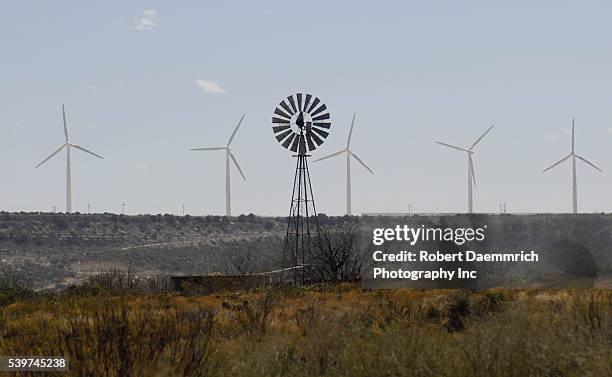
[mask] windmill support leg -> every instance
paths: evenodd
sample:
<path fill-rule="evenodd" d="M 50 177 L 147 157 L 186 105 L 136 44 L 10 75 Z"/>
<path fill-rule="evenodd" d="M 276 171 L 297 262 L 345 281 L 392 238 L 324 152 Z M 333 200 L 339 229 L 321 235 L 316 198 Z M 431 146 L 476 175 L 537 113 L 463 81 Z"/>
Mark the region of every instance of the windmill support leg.
<path fill-rule="evenodd" d="M 295 248 L 293 253 L 294 257 L 294 263 L 293 267 L 304 266 L 304 258 L 300 260 L 300 256 L 303 256 L 303 222 L 301 218 L 302 214 L 300 213 L 302 208 L 301 203 L 303 199 L 302 189 L 303 185 L 303 179 L 302 175 L 303 167 L 303 162 L 301 157 L 298 157 L 298 165 L 297 169 L 298 177 L 298 186 L 295 217 Z M 299 272 L 296 268 L 294 271 L 294 284 L 301 280 L 303 284 L 303 273 L 300 280 Z M 302 243 L 300 247 L 300 242 Z"/>
<path fill-rule="evenodd" d="M 296 200 L 296 186 L 298 181 L 299 163 L 298 161 L 298 167 L 296 167 L 293 186 L 291 202 L 290 203 L 290 209 L 287 222 L 287 228 L 283 251 L 283 268 L 287 268 L 296 266 L 297 262 L 294 258 L 292 246 L 293 242 L 292 230 L 297 228 L 295 221 L 298 220 L 293 216 L 294 210 L 294 204 Z M 294 279 L 295 281 L 295 274 Z"/>
<path fill-rule="evenodd" d="M 304 171 L 304 181 L 307 186 L 305 187 L 306 199 L 305 205 L 306 211 L 306 229 L 308 237 L 307 242 L 307 250 L 309 254 L 313 252 L 312 248 L 321 247 L 320 230 L 312 188 L 312 186 L 308 166 L 308 162 L 305 155 L 303 162 L 305 168 Z M 312 276 L 312 267 L 306 263 L 305 264 L 303 271 L 304 276 Z M 312 219 L 314 219 L 313 223 L 314 239 L 318 242 L 312 243 L 310 224 Z M 310 193 L 310 199 L 308 199 L 308 193 Z"/>

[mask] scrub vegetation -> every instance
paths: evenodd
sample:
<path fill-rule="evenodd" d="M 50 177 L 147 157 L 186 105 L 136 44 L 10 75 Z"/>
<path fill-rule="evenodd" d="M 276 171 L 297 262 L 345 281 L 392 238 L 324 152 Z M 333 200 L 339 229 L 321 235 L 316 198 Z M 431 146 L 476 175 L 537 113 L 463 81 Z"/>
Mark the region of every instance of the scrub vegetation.
<path fill-rule="evenodd" d="M 224 292 L 208 295 L 182 295 L 171 291 L 163 279 L 135 282 L 129 271 L 115 271 L 88 280 L 61 293 L 35 292 L 25 287 L 14 277 L 5 278 L 1 283 L 0 336 L 0 355 L 65 355 L 70 361 L 70 376 L 467 376 L 612 376 L 612 292 L 608 290 L 401 290 L 365 291 L 352 282 L 299 287 L 260 287 L 251 291 Z"/>

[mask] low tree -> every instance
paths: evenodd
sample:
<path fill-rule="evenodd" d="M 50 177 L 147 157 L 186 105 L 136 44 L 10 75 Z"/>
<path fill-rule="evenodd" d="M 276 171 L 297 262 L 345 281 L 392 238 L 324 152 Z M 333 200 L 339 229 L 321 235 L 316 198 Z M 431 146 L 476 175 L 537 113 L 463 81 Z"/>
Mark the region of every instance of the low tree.
<path fill-rule="evenodd" d="M 260 256 L 250 249 L 245 251 L 234 250 L 227 254 L 225 259 L 224 272 L 228 275 L 248 275 L 258 271 L 261 265 Z"/>
<path fill-rule="evenodd" d="M 365 261 L 361 246 L 359 228 L 358 224 L 354 222 L 347 222 L 334 229 L 321 228 L 318 239 L 313 239 L 313 246 L 310 250 L 308 257 L 307 269 L 306 273 L 315 280 L 331 282 L 351 281 L 355 281 L 359 280 L 363 269 Z"/>

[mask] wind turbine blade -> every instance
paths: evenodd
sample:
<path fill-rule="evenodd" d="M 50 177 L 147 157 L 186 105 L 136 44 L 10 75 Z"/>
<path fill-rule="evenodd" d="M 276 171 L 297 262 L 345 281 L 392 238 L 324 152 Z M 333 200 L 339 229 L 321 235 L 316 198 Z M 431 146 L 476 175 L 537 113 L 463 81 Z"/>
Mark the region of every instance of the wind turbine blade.
<path fill-rule="evenodd" d="M 360 163 L 372 174 L 374 174 L 374 173 L 359 157 L 354 153 L 350 151 L 347 152 L 352 156 Z"/>
<path fill-rule="evenodd" d="M 347 142 L 347 149 L 349 148 L 351 140 L 353 130 L 356 114 L 353 115 L 353 116 L 351 125 Z"/>
<path fill-rule="evenodd" d="M 574 122 L 574 118 L 572 118 L 572 127 L 571 144 L 571 150 L 573 154 L 575 150 L 575 131 Z"/>
<path fill-rule="evenodd" d="M 577 155 L 575 155 L 576 157 L 577 158 L 581 160 L 597 170 L 601 172 L 601 171 L 604 171 L 589 161 L 585 158 L 581 156 Z"/>
<path fill-rule="evenodd" d="M 246 178 L 244 174 L 237 161 L 237 160 L 233 154 L 234 153 L 229 152 L 229 154 L 231 158 L 238 170 L 241 175 L 246 182 Z"/>
<path fill-rule="evenodd" d="M 62 104 L 63 123 L 64 128 L 65 140 L 67 143 L 69 140 L 68 131 L 67 127 L 67 123 L 65 109 L 64 105 Z"/>
<path fill-rule="evenodd" d="M 572 156 L 572 154 L 569 154 L 569 155 L 563 158 L 549 167 L 543 170 L 542 172 L 546 172 L 546 171 L 550 170 L 556 166 L 560 164 Z"/>
<path fill-rule="evenodd" d="M 67 146 L 67 143 L 61 146 L 56 150 L 52 153 L 45 159 L 41 162 L 34 167 L 37 168 L 43 164 L 57 154 L 64 148 Z"/>
<path fill-rule="evenodd" d="M 80 146 L 75 144 L 70 144 L 71 146 L 76 148 L 80 150 L 90 154 L 101 159 L 105 159 L 103 157 L 95 153 Z"/>
<path fill-rule="evenodd" d="M 327 159 L 346 152 L 348 151 L 345 149 L 342 150 L 329 155 L 323 157 L 315 160 L 313 161 L 315 162 Z"/>
<path fill-rule="evenodd" d="M 195 148 L 191 148 L 188 150 L 195 151 L 201 151 L 218 150 L 224 150 L 228 148 L 224 146 L 222 147 L 211 147 Z"/>
<path fill-rule="evenodd" d="M 243 114 L 243 115 L 240 119 L 229 140 L 227 144 L 227 147 L 229 147 L 239 128 L 244 119 L 246 114 Z"/>
<path fill-rule="evenodd" d="M 445 143 L 437 141 L 434 141 L 437 143 L 444 146 L 454 149 L 466 152 L 470 152 L 470 150 Z"/>
<path fill-rule="evenodd" d="M 475 173 L 473 161 L 472 154 L 468 154 L 469 164 L 470 164 L 471 176 L 472 180 L 475 186 L 476 184 Z"/>
<path fill-rule="evenodd" d="M 493 129 L 495 125 L 493 125 L 487 129 L 470 147 L 469 149 L 473 149 L 484 137 L 485 135 L 491 131 L 491 129 Z"/>

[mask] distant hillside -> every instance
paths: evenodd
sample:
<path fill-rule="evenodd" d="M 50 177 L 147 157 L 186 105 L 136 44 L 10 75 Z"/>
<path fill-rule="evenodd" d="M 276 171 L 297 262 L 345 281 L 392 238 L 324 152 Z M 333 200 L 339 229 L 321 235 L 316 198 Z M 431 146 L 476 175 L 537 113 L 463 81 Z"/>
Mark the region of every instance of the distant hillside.
<path fill-rule="evenodd" d="M 0 271 L 15 272 L 36 288 L 61 288 L 102 269 L 133 267 L 138 274 L 168 274 L 185 275 L 224 272 L 229 254 L 252 252 L 258 259 L 261 268 L 271 268 L 278 266 L 286 229 L 286 219 L 281 217 L 261 217 L 253 215 L 242 215 L 238 217 L 153 215 L 128 216 L 112 214 L 90 214 L 12 213 L 0 212 Z M 612 259 L 612 214 L 586 214 L 582 215 L 473 216 L 474 221 L 490 221 L 514 230 L 507 242 L 512 245 L 534 234 L 545 240 L 565 239 L 574 240 L 587 246 L 608 268 Z M 401 217 L 380 216 L 351 217 L 351 221 L 359 221 L 364 234 L 363 242 L 369 242 L 368 230 L 375 227 L 436 222 L 441 218 L 423 216 Z M 318 215 L 321 227 L 332 228 L 350 218 Z M 454 216 L 445 216 L 443 220 L 451 225 Z"/>
<path fill-rule="evenodd" d="M 252 247 L 264 250 L 261 246 L 266 245 L 276 248 L 285 231 L 285 220 L 280 218 L 264 218 L 248 215 L 229 218 L 217 216 L 196 217 L 192 216 L 152 215 L 129 216 L 109 214 L 0 213 L 0 270 L 15 271 L 36 287 L 55 287 L 64 285 L 99 269 L 124 268 L 131 264 L 140 273 L 175 273 L 198 274 L 221 270 L 223 266 L 223 254 Z M 265 251 L 267 258 L 273 253 Z"/>

